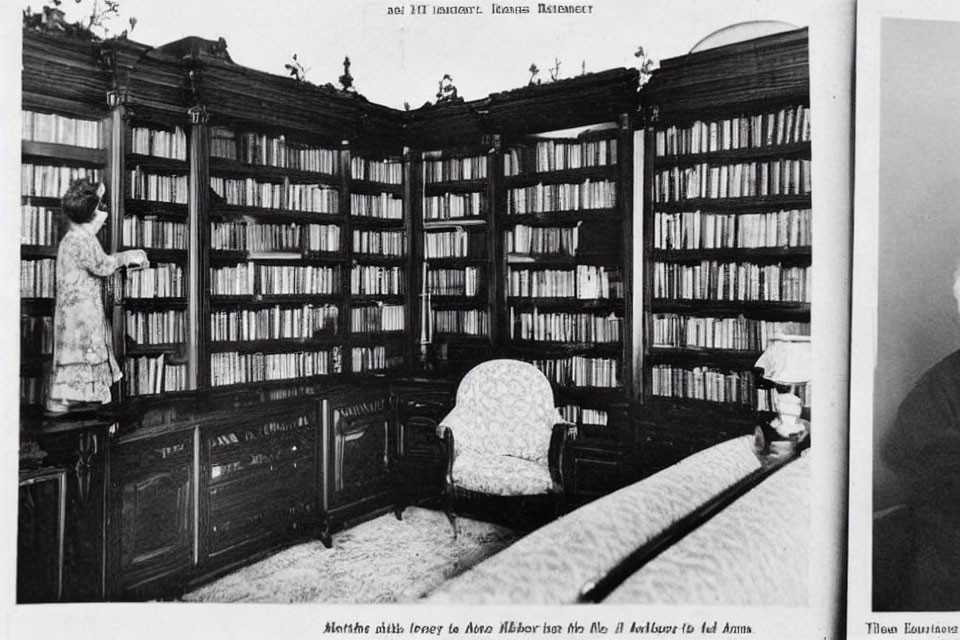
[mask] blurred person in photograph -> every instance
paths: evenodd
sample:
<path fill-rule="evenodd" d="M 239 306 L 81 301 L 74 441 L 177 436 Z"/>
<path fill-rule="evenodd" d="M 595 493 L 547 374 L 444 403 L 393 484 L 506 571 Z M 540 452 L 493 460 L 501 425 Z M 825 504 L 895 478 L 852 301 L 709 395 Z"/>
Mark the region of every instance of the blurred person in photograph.
<path fill-rule="evenodd" d="M 59 243 L 56 266 L 56 282 L 53 367 L 48 398 L 45 405 L 46 415 L 54 417 L 92 408 L 111 401 L 111 385 L 123 376 L 113 353 L 111 331 L 105 315 L 102 290 L 102 281 L 122 267 L 143 267 L 149 264 L 145 252 L 139 249 L 126 251 L 111 255 L 105 253 L 96 236 L 109 215 L 101 205 L 105 189 L 104 184 L 83 179 L 72 182 L 62 199 L 62 211 L 68 223 L 68 229 Z"/>
<path fill-rule="evenodd" d="M 912 517 L 910 521 L 913 532 L 910 557 L 904 558 L 906 575 L 902 585 L 905 610 L 960 611 L 960 348 L 926 371 L 900 405 L 895 422 L 883 447 L 883 457 L 903 483 Z M 960 266 L 954 276 L 953 292 L 960 309 Z"/>

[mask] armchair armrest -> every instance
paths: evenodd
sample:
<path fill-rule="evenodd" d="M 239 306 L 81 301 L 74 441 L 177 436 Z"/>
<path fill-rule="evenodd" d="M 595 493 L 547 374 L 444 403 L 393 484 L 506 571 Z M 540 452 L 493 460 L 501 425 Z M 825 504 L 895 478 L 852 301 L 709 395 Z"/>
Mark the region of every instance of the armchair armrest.
<path fill-rule="evenodd" d="M 444 447 L 446 460 L 445 483 L 445 489 L 451 496 L 454 487 L 453 482 L 453 468 L 455 447 L 454 436 L 453 432 L 451 428 L 440 424 L 437 429 L 441 436 Z"/>
<path fill-rule="evenodd" d="M 548 465 L 554 485 L 561 488 L 565 494 L 569 493 L 573 484 L 570 477 L 571 467 L 572 444 L 578 434 L 578 426 L 567 421 L 554 424 L 548 452 Z"/>

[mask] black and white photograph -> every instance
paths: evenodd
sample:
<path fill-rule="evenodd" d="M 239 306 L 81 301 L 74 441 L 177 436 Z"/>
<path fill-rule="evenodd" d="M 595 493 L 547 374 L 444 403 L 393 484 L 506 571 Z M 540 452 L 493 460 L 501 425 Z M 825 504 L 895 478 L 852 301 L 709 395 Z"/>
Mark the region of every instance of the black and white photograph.
<path fill-rule="evenodd" d="M 956 501 L 958 450 L 955 442 L 958 419 L 957 340 L 960 320 L 960 218 L 953 204 L 960 189 L 959 158 L 951 141 L 960 128 L 956 107 L 960 98 L 956 58 L 960 51 L 960 11 L 951 5 L 928 2 L 911 6 L 887 2 L 861 7 L 858 16 L 856 182 L 850 396 L 850 439 L 849 630 L 852 638 L 873 635 L 949 637 L 960 633 L 960 583 L 956 550 L 960 537 L 960 505 Z"/>
<path fill-rule="evenodd" d="M 956 155 L 950 145 L 959 91 L 950 81 L 960 23 L 884 22 L 881 97 L 878 335 L 874 406 L 873 550 L 883 530 L 898 562 L 874 559 L 873 582 L 847 586 L 848 450 L 851 336 L 855 3 L 847 2 L 585 0 L 575 3 L 392 2 L 43 0 L 10 9 L 1 78 L 6 91 L 4 249 L 8 414 L 8 460 L 19 476 L 7 491 L 6 626 L 14 637 L 318 637 L 637 636 L 828 638 L 844 636 L 847 593 L 871 593 L 876 610 L 916 597 L 938 604 L 958 593 L 950 524 L 957 359 L 919 375 L 954 350 L 960 303 L 958 219 L 949 206 Z"/>

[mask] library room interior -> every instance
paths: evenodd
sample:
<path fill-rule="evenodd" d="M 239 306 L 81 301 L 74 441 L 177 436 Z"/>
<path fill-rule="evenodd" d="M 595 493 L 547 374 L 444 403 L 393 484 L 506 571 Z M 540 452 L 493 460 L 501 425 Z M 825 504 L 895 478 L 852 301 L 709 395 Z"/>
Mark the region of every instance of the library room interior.
<path fill-rule="evenodd" d="M 418 78 L 433 94 L 426 103 L 386 105 L 363 87 L 401 72 L 399 57 L 364 66 L 343 57 L 353 44 L 337 41 L 336 71 L 322 81 L 305 54 L 267 72 L 249 61 L 258 55 L 183 21 L 166 40 L 139 42 L 143 30 L 104 34 L 52 5 L 23 15 L 21 93 L 19 451 L 16 593 L 18 603 L 118 601 L 502 604 L 632 603 L 806 606 L 810 600 L 811 508 L 811 115 L 808 28 L 773 20 L 730 20 L 676 43 L 670 56 L 623 41 L 626 64 L 595 69 L 572 59 L 499 79 L 481 94 L 468 90 L 471 67 Z"/>

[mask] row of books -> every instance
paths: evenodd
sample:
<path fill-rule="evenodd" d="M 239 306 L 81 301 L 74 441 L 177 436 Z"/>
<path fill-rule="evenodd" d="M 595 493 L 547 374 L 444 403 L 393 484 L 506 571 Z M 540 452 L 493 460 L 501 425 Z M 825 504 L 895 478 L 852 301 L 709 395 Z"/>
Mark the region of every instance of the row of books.
<path fill-rule="evenodd" d="M 301 226 L 296 224 L 271 224 L 249 223 L 245 227 L 246 239 L 246 245 L 249 251 L 256 252 L 301 251 Z M 339 233 L 339 227 L 333 226 Z"/>
<path fill-rule="evenodd" d="M 53 298 L 55 294 L 55 274 L 56 260 L 46 258 L 34 260 L 20 260 L 20 294 L 22 298 Z"/>
<path fill-rule="evenodd" d="M 354 229 L 352 233 L 353 243 L 353 253 L 358 254 L 364 254 L 402 257 L 406 252 L 406 233 L 401 230 L 366 230 Z"/>
<path fill-rule="evenodd" d="M 27 245 L 52 246 L 56 244 L 58 231 L 56 221 L 56 214 L 54 209 L 30 204 L 21 204 L 20 244 Z"/>
<path fill-rule="evenodd" d="M 615 314 L 601 315 L 585 313 L 555 312 L 541 312 L 535 308 L 531 311 L 518 311 L 511 306 L 509 322 L 511 339 L 550 342 L 581 343 L 613 343 L 621 341 L 623 329 L 623 318 Z"/>
<path fill-rule="evenodd" d="M 353 156 L 351 160 L 351 177 L 355 180 L 364 180 L 388 184 L 402 184 L 403 172 L 403 163 L 399 160 L 371 160 L 361 157 Z"/>
<path fill-rule="evenodd" d="M 404 291 L 403 272 L 399 266 L 388 267 L 377 265 L 354 265 L 351 271 L 351 294 L 358 295 L 401 295 Z"/>
<path fill-rule="evenodd" d="M 668 250 L 729 249 L 742 249 L 772 247 L 803 247 L 811 245 L 811 209 L 795 209 L 758 213 L 718 213 L 697 211 L 672 213 L 656 212 L 654 218 L 654 248 Z"/>
<path fill-rule="evenodd" d="M 811 137 L 810 110 L 809 106 L 798 105 L 767 113 L 746 115 L 730 118 L 706 121 L 698 120 L 686 125 L 668 127 L 657 131 L 655 137 L 655 151 L 657 156 L 694 154 L 727 150 L 757 148 L 808 141 Z"/>
<path fill-rule="evenodd" d="M 580 224 L 572 227 L 533 227 L 518 224 L 505 232 L 505 239 L 504 250 L 509 254 L 513 253 L 527 255 L 560 255 L 575 256 L 580 243 Z"/>
<path fill-rule="evenodd" d="M 229 385 L 293 379 L 340 373 L 340 350 L 338 346 L 328 350 L 267 354 L 261 353 L 243 354 L 236 352 L 223 352 L 210 354 L 210 382 L 213 387 Z"/>
<path fill-rule="evenodd" d="M 307 265 L 265 265 L 247 262 L 235 266 L 215 267 L 210 269 L 210 294 L 215 295 L 324 295 L 339 293 L 339 270 L 331 267 Z"/>
<path fill-rule="evenodd" d="M 90 148 L 100 148 L 102 144 L 103 124 L 98 120 L 93 120 L 73 118 L 57 114 L 44 113 L 22 110 L 22 140 L 59 144 Z"/>
<path fill-rule="evenodd" d="M 703 163 L 688 167 L 675 167 L 657 172 L 654 178 L 654 201 L 660 203 L 684 201 L 690 199 L 706 198 L 715 199 L 809 194 L 811 190 L 811 161 L 806 159 L 776 159 L 772 160 L 719 165 Z"/>
<path fill-rule="evenodd" d="M 182 267 L 175 263 L 157 263 L 149 267 L 138 269 L 128 269 L 123 284 L 124 298 L 179 298 L 184 296 L 184 280 Z"/>
<path fill-rule="evenodd" d="M 539 141 L 532 147 L 526 146 L 509 149 L 504 153 L 504 176 L 514 176 L 531 172 L 543 172 L 576 169 L 587 167 L 614 165 L 617 163 L 617 141 L 613 139 L 588 141 L 548 140 Z"/>
<path fill-rule="evenodd" d="M 396 354 L 388 353 L 384 346 L 376 346 L 374 347 L 353 347 L 351 355 L 352 372 L 359 373 L 389 369 L 400 367 L 403 365 L 403 361 L 402 354 Z"/>
<path fill-rule="evenodd" d="M 541 370 L 548 379 L 557 384 L 564 386 L 610 388 L 615 388 L 619 386 L 619 360 L 610 358 L 597 358 L 577 355 L 558 359 L 532 360 L 531 362 Z"/>
<path fill-rule="evenodd" d="M 152 345 L 181 343 L 186 340 L 185 313 L 181 310 L 145 311 L 135 311 L 127 310 L 124 315 L 124 326 L 126 335 L 137 344 L 144 345 Z"/>
<path fill-rule="evenodd" d="M 757 395 L 770 395 L 773 389 L 757 389 L 753 374 L 748 371 L 731 371 L 702 366 L 684 367 L 666 364 L 651 366 L 651 393 L 655 396 L 699 400 L 750 407 L 755 408 L 762 403 L 769 405 L 770 400 L 759 400 Z"/>
<path fill-rule="evenodd" d="M 747 318 L 742 315 L 734 317 L 702 317 L 679 314 L 653 314 L 651 319 L 652 331 L 652 346 L 657 347 L 697 349 L 710 349 L 763 352 L 772 337 L 783 334 L 794 335 L 810 335 L 810 324 L 806 322 L 780 322 Z"/>
<path fill-rule="evenodd" d="M 424 152 L 423 157 L 423 178 L 425 183 L 435 183 L 456 181 L 483 180 L 487 178 L 487 157 L 479 156 L 442 158 L 442 152 Z"/>
<path fill-rule="evenodd" d="M 437 310 L 431 310 L 433 327 L 435 333 L 477 336 L 484 336 L 489 334 L 489 315 L 486 310 L 470 309 L 459 309 Z"/>
<path fill-rule="evenodd" d="M 134 169 L 129 171 L 130 181 L 130 187 L 129 198 L 169 203 L 184 204 L 188 202 L 189 194 L 188 177 L 184 175 L 163 175 L 144 172 L 138 164 Z"/>
<path fill-rule="evenodd" d="M 653 297 L 659 299 L 673 299 L 727 301 L 810 302 L 809 267 L 785 266 L 778 264 L 761 265 L 749 263 L 722 263 L 715 261 L 703 261 L 696 265 L 655 262 L 653 266 Z"/>
<path fill-rule="evenodd" d="M 597 299 L 620 299 L 624 296 L 621 271 L 601 266 L 585 265 L 577 265 L 572 269 L 552 269 L 536 270 L 508 268 L 507 277 L 507 295 L 515 297 Z"/>
<path fill-rule="evenodd" d="M 405 309 L 403 305 L 376 305 L 351 307 L 351 330 L 356 333 L 370 333 L 396 331 L 403 331 L 405 327 Z"/>
<path fill-rule="evenodd" d="M 171 364 L 166 362 L 164 353 L 157 356 L 147 356 L 128 358 L 123 362 L 124 377 L 122 383 L 126 394 L 132 396 L 149 395 L 163 393 L 182 391 L 186 389 L 187 368 L 185 364 Z"/>
<path fill-rule="evenodd" d="M 403 201 L 400 196 L 387 193 L 382 193 L 376 195 L 351 193 L 351 215 L 384 219 L 394 219 L 398 220 L 403 218 Z"/>
<path fill-rule="evenodd" d="M 423 220 L 445 220 L 469 217 L 479 217 L 485 214 L 486 206 L 486 199 L 484 194 L 480 192 L 472 192 L 463 194 L 448 193 L 436 196 L 426 196 L 423 200 Z"/>
<path fill-rule="evenodd" d="M 466 267 L 462 269 L 428 269 L 427 274 L 426 291 L 432 295 L 451 296 L 476 296 L 480 288 L 481 280 L 481 270 L 477 267 Z"/>
<path fill-rule="evenodd" d="M 54 327 L 53 318 L 49 316 L 32 316 L 22 315 L 20 326 L 21 355 L 31 356 L 49 355 L 53 353 L 54 339 Z"/>
<path fill-rule="evenodd" d="M 183 129 L 176 127 L 173 131 L 157 130 L 145 127 L 132 127 L 131 132 L 131 153 L 150 155 L 165 158 L 185 161 L 187 157 L 187 138 Z"/>
<path fill-rule="evenodd" d="M 338 332 L 339 307 L 335 305 L 326 304 L 322 305 L 306 304 L 298 307 L 283 307 L 276 305 L 268 308 L 213 311 L 210 315 L 210 339 L 215 342 L 241 342 L 264 340 L 307 339 L 313 338 L 319 333 L 334 335 Z"/>
<path fill-rule="evenodd" d="M 334 174 L 338 173 L 339 165 L 339 154 L 337 150 L 330 149 L 298 143 L 288 142 L 284 136 L 273 137 L 262 134 L 246 132 L 236 134 L 227 127 L 211 127 L 211 156 L 253 164 L 298 170 Z"/>
<path fill-rule="evenodd" d="M 339 192 L 336 188 L 312 184 L 260 182 L 252 178 L 236 179 L 211 176 L 210 181 L 212 189 L 230 205 L 257 208 L 280 209 L 318 213 L 335 214 L 339 212 Z"/>
<path fill-rule="evenodd" d="M 481 258 L 487 255 L 486 236 L 482 233 L 472 233 L 462 228 L 456 228 L 451 230 L 437 231 L 428 231 L 424 236 L 424 255 L 425 259 L 438 258 L 465 257 Z"/>
<path fill-rule="evenodd" d="M 122 221 L 121 230 L 122 246 L 163 249 L 185 250 L 187 246 L 187 230 L 186 223 L 159 219 L 154 217 L 125 216 Z"/>
<path fill-rule="evenodd" d="M 562 419 L 568 422 L 579 425 L 588 424 L 586 425 L 605 426 L 608 424 L 608 412 L 603 410 L 589 408 L 585 408 L 575 404 L 567 404 L 556 408 Z"/>
<path fill-rule="evenodd" d="M 81 179 L 85 179 L 95 182 L 100 182 L 102 178 L 102 171 L 96 168 L 69 166 L 37 165 L 25 162 L 21 167 L 21 195 L 28 196 L 61 198 L 72 182 Z"/>
<path fill-rule="evenodd" d="M 567 211 L 611 208 L 616 206 L 616 182 L 608 180 L 594 181 L 588 179 L 581 183 L 546 184 L 540 183 L 534 185 L 509 189 L 507 193 L 506 211 L 507 215 L 561 211 Z"/>

